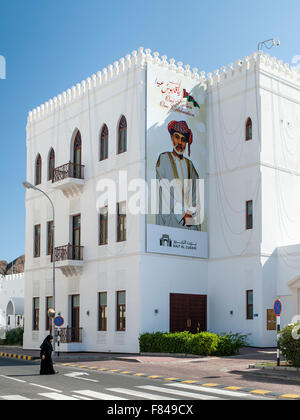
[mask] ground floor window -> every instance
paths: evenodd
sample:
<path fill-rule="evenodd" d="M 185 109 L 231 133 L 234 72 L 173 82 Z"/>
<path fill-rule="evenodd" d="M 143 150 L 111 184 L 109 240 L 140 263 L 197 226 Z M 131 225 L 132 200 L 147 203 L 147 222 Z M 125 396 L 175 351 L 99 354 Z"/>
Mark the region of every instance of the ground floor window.
<path fill-rule="evenodd" d="M 38 298 L 33 298 L 33 329 L 34 331 L 38 331 L 39 329 L 39 319 L 40 303 L 40 299 Z"/>
<path fill-rule="evenodd" d="M 126 241 L 126 202 L 122 202 L 117 204 L 117 242 L 121 242 Z"/>
<path fill-rule="evenodd" d="M 36 225 L 35 227 L 34 225 L 34 258 L 36 258 L 40 257 L 40 245 L 41 231 L 41 227 L 40 225 Z"/>
<path fill-rule="evenodd" d="M 246 229 L 249 230 L 253 229 L 253 201 L 251 200 L 246 202 Z"/>
<path fill-rule="evenodd" d="M 248 290 L 246 293 L 246 304 L 247 310 L 246 308 L 247 318 L 249 320 L 253 320 L 253 290 Z"/>
<path fill-rule="evenodd" d="M 47 297 L 46 300 L 46 331 L 50 331 L 51 327 L 51 318 L 50 318 L 48 313 L 49 309 L 53 308 L 53 298 L 51 297 Z"/>
<path fill-rule="evenodd" d="M 99 229 L 100 229 L 99 242 L 100 246 L 103 245 L 107 245 L 108 243 L 108 207 L 103 207 L 100 212 Z"/>
<path fill-rule="evenodd" d="M 99 312 L 98 331 L 107 331 L 107 294 L 106 292 L 102 292 L 98 294 Z"/>
<path fill-rule="evenodd" d="M 117 294 L 117 331 L 125 331 L 126 329 L 126 292 L 124 291 L 118 291 Z"/>

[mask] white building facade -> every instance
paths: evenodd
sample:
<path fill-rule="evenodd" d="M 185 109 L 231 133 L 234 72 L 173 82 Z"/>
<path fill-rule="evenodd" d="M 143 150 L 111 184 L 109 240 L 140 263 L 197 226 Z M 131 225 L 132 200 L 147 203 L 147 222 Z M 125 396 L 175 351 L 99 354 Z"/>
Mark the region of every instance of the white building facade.
<path fill-rule="evenodd" d="M 7 331 L 13 329 L 23 327 L 24 323 L 24 272 L 19 274 L 15 274 L 3 276 L 0 276 L 0 338 L 4 339 Z"/>
<path fill-rule="evenodd" d="M 50 196 L 55 206 L 56 310 L 66 321 L 62 329 L 61 351 L 139 352 L 139 334 L 146 332 L 195 329 L 198 324 L 209 331 L 248 333 L 250 345 L 264 347 L 276 345 L 276 334 L 272 310 L 274 300 L 281 297 L 284 308 L 282 319 L 286 325 L 300 312 L 300 231 L 298 185 L 299 181 L 300 77 L 298 72 L 259 52 L 213 74 L 206 75 L 156 53 L 141 48 L 38 108 L 29 114 L 27 129 L 27 181 L 39 187 Z M 149 72 L 164 68 L 172 81 L 179 77 L 183 82 L 197 84 L 205 89 L 207 109 L 206 133 L 207 143 L 207 165 L 205 181 L 205 208 L 207 220 L 208 259 L 147 252 L 146 215 L 126 213 L 126 220 L 120 210 L 127 199 L 119 172 L 126 172 L 128 180 L 146 179 L 147 163 L 147 85 Z M 24 349 L 38 348 L 50 328 L 47 312 L 52 303 L 52 270 L 51 255 L 53 218 L 50 203 L 38 191 L 28 190 L 26 196 L 25 327 Z M 120 193 L 115 203 L 116 212 L 101 217 L 98 211 L 99 181 L 109 179 L 119 186 Z"/>

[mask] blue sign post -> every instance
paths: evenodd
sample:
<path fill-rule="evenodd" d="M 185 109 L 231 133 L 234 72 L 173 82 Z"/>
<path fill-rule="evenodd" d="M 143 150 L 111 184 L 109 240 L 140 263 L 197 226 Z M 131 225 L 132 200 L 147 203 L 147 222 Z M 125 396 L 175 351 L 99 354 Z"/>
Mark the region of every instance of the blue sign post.
<path fill-rule="evenodd" d="M 280 300 L 276 300 L 274 304 L 274 312 L 277 317 L 280 317 L 282 310 L 282 304 Z"/>
<path fill-rule="evenodd" d="M 58 316 L 54 319 L 54 323 L 57 328 L 58 326 L 58 338 L 57 336 L 58 342 L 58 350 L 57 354 L 59 358 L 60 354 L 60 326 L 61 328 L 64 324 L 64 318 L 62 316 Z"/>
<path fill-rule="evenodd" d="M 62 327 L 64 324 L 64 318 L 60 316 L 58 316 L 54 319 L 54 323 L 56 327 Z"/>
<path fill-rule="evenodd" d="M 277 366 L 280 366 L 280 354 L 279 339 L 280 329 L 281 331 L 280 322 L 280 316 L 282 312 L 282 304 L 280 300 L 276 300 L 274 303 L 274 312 L 277 318 Z"/>

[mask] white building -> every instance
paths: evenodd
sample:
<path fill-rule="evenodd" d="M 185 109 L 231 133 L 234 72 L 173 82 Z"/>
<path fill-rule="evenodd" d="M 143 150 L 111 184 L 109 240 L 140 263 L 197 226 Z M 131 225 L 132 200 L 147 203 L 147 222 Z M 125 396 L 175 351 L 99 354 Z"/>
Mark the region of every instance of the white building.
<path fill-rule="evenodd" d="M 276 298 L 281 298 L 284 306 L 282 320 L 286 325 L 300 310 L 300 221 L 297 216 L 300 211 L 299 184 L 300 75 L 296 70 L 262 53 L 255 54 L 212 74 L 206 75 L 158 54 L 141 48 L 105 69 L 29 113 L 27 129 L 27 180 L 50 195 L 56 210 L 56 311 L 65 318 L 62 351 L 139 352 L 138 336 L 144 332 L 195 329 L 198 323 L 212 331 L 250 333 L 250 344 L 263 347 L 276 345 L 276 332 L 271 309 Z M 207 168 L 205 192 L 208 240 L 208 259 L 147 252 L 146 215 L 126 214 L 126 235 L 122 228 L 122 217 L 116 214 L 101 218 L 96 210 L 98 181 L 108 178 L 119 183 L 119 171 L 126 171 L 129 179 L 146 179 L 148 124 L 148 74 L 163 70 L 171 81 L 179 79 L 188 86 L 204 86 L 207 94 Z M 29 189 L 26 196 L 25 328 L 24 348 L 38 348 L 50 328 L 46 311 L 52 304 L 51 228 L 52 212 L 49 202 L 38 192 Z"/>
<path fill-rule="evenodd" d="M 5 338 L 6 331 L 23 326 L 24 322 L 24 272 L 19 274 L 15 274 L 3 276 L 0 276 L 0 337 L 1 339 Z"/>

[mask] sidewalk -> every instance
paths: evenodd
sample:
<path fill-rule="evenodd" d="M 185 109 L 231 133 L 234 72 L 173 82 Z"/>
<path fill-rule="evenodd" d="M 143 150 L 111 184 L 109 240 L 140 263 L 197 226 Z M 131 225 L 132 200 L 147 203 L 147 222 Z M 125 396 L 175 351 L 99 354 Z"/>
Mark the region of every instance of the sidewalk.
<path fill-rule="evenodd" d="M 56 356 L 56 361 L 60 363 L 70 362 L 87 361 L 101 361 L 108 360 L 131 361 L 136 362 L 139 355 L 129 355 L 110 353 L 89 353 L 84 352 L 80 353 L 60 353 L 59 357 Z M 18 346 L 0 346 L 0 356 L 2 353 L 2 358 L 6 354 L 18 358 L 18 356 L 24 357 L 28 360 L 35 360 L 40 359 L 40 350 L 25 350 Z"/>

